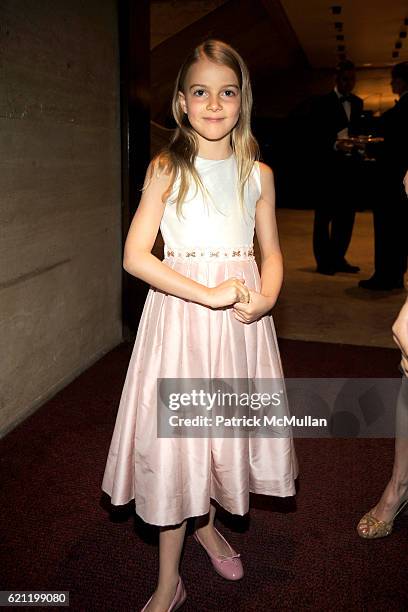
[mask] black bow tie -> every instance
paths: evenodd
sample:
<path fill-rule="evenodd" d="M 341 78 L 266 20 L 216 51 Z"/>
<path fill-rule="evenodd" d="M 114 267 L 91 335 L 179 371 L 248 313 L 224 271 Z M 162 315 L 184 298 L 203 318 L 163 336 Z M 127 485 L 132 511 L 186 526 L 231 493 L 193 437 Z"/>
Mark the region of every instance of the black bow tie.
<path fill-rule="evenodd" d="M 351 102 L 352 98 L 352 96 L 350 95 L 341 95 L 339 99 L 341 103 L 347 102 Z"/>

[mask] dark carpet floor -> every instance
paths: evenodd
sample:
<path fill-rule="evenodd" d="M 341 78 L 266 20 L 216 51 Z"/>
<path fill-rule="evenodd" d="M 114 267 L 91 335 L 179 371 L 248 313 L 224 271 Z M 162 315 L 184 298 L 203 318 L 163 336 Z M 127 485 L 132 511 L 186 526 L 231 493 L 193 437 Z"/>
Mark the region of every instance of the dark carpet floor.
<path fill-rule="evenodd" d="M 100 486 L 121 391 L 132 347 L 121 344 L 0 441 L 1 483 L 1 590 L 70 590 L 70 609 L 77 611 L 139 611 L 154 589 L 157 569 L 157 529 L 144 524 L 135 514 L 132 504 L 112 514 L 108 497 L 101 492 Z M 399 520 L 391 537 L 375 541 L 363 541 L 356 535 L 355 526 L 361 515 L 375 503 L 390 474 L 393 458 L 393 439 L 298 439 L 296 445 L 300 467 L 297 497 L 284 500 L 251 494 L 251 511 L 246 517 L 233 517 L 220 509 L 218 527 L 241 553 L 246 573 L 242 581 L 232 584 L 214 573 L 204 552 L 192 538 L 189 524 L 181 568 L 188 595 L 184 611 L 338 610 L 363 611 L 408 610 L 408 516 Z M 398 377 L 399 351 L 283 340 L 280 344 L 286 377 Z"/>

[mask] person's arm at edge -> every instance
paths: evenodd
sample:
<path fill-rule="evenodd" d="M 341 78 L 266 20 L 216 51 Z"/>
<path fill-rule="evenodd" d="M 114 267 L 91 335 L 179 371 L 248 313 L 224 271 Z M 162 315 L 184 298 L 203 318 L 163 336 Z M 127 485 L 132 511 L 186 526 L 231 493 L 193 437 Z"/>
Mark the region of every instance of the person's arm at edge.
<path fill-rule="evenodd" d="M 401 351 L 402 360 L 401 361 L 401 365 L 404 371 L 406 376 L 408 376 L 408 298 L 407 298 L 396 319 L 392 327 L 392 331 L 394 340 L 397 345 Z"/>

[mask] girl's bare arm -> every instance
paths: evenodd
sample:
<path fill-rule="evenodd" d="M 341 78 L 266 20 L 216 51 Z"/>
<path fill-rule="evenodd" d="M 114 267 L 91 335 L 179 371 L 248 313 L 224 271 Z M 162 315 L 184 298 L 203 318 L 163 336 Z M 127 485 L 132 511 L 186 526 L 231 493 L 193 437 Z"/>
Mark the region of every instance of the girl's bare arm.
<path fill-rule="evenodd" d="M 261 255 L 261 294 L 266 297 L 270 298 L 271 306 L 274 306 L 279 294 L 283 280 L 283 261 L 279 241 L 275 212 L 275 189 L 273 172 L 270 167 L 260 162 L 261 172 L 261 183 L 262 191 L 260 200 L 258 200 L 256 208 L 256 233 Z"/>
<path fill-rule="evenodd" d="M 217 307 L 233 303 L 239 300 L 244 288 L 239 280 L 230 281 L 218 292 L 185 276 L 170 268 L 151 253 L 158 233 L 165 206 L 161 199 L 162 195 L 169 186 L 170 176 L 163 172 L 158 173 L 153 159 L 149 166 L 146 176 L 150 176 L 150 169 L 154 170 L 150 183 L 144 191 L 138 207 L 131 224 L 124 247 L 123 266 L 126 271 L 164 292 L 211 307 Z M 145 186 L 148 182 L 146 177 Z"/>
<path fill-rule="evenodd" d="M 251 323 L 270 311 L 276 303 L 283 281 L 283 264 L 278 235 L 275 214 L 275 193 L 273 172 L 266 164 L 261 164 L 261 196 L 257 203 L 255 220 L 257 237 L 261 253 L 261 289 L 260 293 L 250 290 L 250 303 L 234 305 L 234 316 L 243 323 Z"/>

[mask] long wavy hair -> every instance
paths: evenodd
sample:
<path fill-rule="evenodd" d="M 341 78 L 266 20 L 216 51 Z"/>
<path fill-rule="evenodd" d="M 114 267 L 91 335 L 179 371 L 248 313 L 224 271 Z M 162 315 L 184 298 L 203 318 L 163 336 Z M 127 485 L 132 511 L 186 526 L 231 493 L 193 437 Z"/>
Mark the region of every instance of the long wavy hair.
<path fill-rule="evenodd" d="M 177 127 L 171 140 L 156 156 L 152 165 L 152 174 L 154 166 L 156 172 L 164 171 L 171 176 L 169 187 L 161 196 L 164 203 L 171 193 L 177 176 L 181 177 L 176 203 L 177 217 L 182 213 L 182 206 L 189 187 L 189 177 L 193 178 L 197 189 L 200 188 L 204 194 L 206 190 L 194 165 L 199 148 L 197 136 L 181 106 L 179 92 L 186 94 L 186 79 L 189 68 L 200 59 L 206 59 L 219 65 L 227 66 L 233 70 L 237 78 L 241 95 L 241 105 L 239 118 L 231 134 L 231 145 L 237 161 L 239 184 L 238 193 L 242 210 L 243 208 L 245 185 L 251 174 L 254 163 L 260 156 L 258 143 L 252 133 L 250 124 L 253 99 L 248 68 L 239 53 L 225 42 L 214 39 L 208 39 L 195 48 L 187 57 L 179 70 L 175 84 L 172 100 L 172 111 Z"/>

